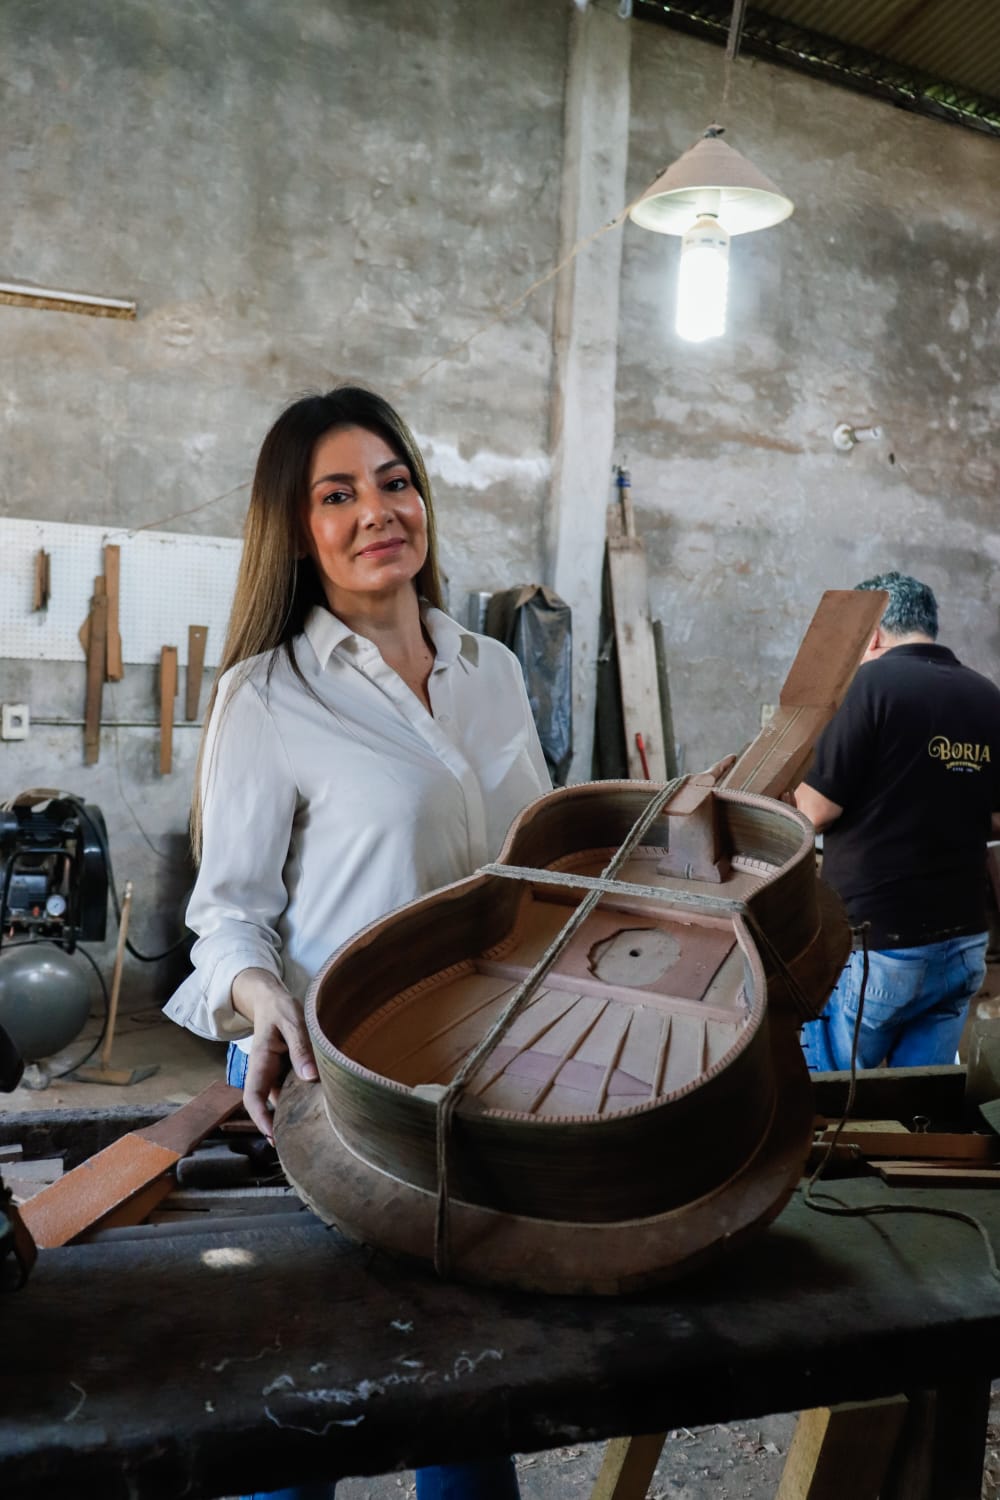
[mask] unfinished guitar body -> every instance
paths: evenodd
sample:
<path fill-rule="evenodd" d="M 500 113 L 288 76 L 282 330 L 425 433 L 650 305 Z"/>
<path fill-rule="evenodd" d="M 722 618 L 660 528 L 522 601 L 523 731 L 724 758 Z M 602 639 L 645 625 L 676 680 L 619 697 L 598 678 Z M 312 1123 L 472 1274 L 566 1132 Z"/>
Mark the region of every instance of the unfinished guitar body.
<path fill-rule="evenodd" d="M 819 1013 L 849 949 L 847 926 L 833 899 L 817 882 L 811 828 L 794 810 L 772 800 L 687 782 L 661 813 L 511 1027 L 470 1079 L 449 1128 L 449 1253 L 455 1275 L 549 1291 L 615 1292 L 667 1278 L 780 1211 L 799 1176 L 811 1142 L 812 1096 L 796 1033 L 802 1020 Z M 277 1141 L 287 1173 L 319 1214 L 354 1237 L 398 1253 L 433 1258 L 439 1167 L 435 1143 L 439 1095 L 578 905 L 589 877 L 599 877 L 651 797 L 648 784 L 595 783 L 554 792 L 533 803 L 514 824 L 497 866 L 427 897 L 370 926 L 332 957 L 310 990 L 306 1013 L 322 1086 L 285 1089 L 277 1121 Z"/>
<path fill-rule="evenodd" d="M 513 1020 L 475 1065 L 457 1097 L 453 1081 L 628 837 L 659 788 L 646 782 L 605 782 L 567 788 L 540 798 L 516 819 L 496 865 L 405 907 L 367 928 L 332 956 L 310 988 L 305 1009 L 322 1085 L 286 1084 L 276 1117 L 276 1138 L 287 1175 L 319 1214 L 358 1240 L 444 1265 L 460 1277 L 555 1292 L 619 1292 L 672 1277 L 778 1215 L 800 1175 L 812 1138 L 813 1102 L 797 1029 L 820 1013 L 849 951 L 849 931 L 838 901 L 816 878 L 813 829 L 778 797 L 800 778 L 817 734 L 839 705 L 889 597 L 882 590 L 825 592 L 781 691 L 775 717 L 733 765 L 663 790 L 664 806 Z"/>

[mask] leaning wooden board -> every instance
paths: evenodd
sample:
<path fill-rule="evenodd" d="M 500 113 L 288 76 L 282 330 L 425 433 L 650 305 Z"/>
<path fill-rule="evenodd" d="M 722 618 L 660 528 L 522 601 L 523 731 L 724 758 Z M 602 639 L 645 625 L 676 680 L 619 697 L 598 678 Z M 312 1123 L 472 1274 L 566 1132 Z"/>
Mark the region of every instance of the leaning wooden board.
<path fill-rule="evenodd" d="M 630 507 L 625 511 L 626 522 L 623 526 L 621 506 L 609 506 L 607 518 L 607 550 L 613 605 L 628 771 L 631 779 L 666 781 L 666 759 L 662 738 L 662 722 L 656 654 L 649 605 L 646 558 L 642 540 L 635 534 Z M 636 734 L 642 734 L 649 771 L 648 779 L 636 743 Z"/>
<path fill-rule="evenodd" d="M 841 704 L 871 636 L 888 602 L 888 594 L 881 590 L 841 590 L 824 592 L 780 692 L 778 711 L 726 775 L 721 784 L 728 789 L 778 798 L 796 785 L 806 770 L 815 740 Z"/>

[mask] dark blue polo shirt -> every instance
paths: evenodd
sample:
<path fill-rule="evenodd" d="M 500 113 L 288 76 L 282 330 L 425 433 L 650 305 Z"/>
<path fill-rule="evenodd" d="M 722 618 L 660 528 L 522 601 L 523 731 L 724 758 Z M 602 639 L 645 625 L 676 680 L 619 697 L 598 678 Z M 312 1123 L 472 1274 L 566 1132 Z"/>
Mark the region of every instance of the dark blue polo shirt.
<path fill-rule="evenodd" d="M 937 644 L 898 645 L 859 669 L 841 707 L 819 739 L 806 783 L 845 809 L 824 834 L 823 878 L 842 896 L 852 923 L 870 921 L 869 946 L 879 949 L 916 946 L 985 930 L 985 844 L 990 835 L 990 813 L 1000 806 L 1000 690 L 984 676 L 962 665 L 950 650 Z"/>

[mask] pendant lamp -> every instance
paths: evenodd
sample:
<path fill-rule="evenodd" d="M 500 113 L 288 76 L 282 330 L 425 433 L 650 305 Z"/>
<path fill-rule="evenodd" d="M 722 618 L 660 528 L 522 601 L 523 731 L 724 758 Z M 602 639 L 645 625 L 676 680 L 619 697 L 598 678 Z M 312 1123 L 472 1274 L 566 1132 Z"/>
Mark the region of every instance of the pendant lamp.
<path fill-rule="evenodd" d="M 675 331 L 685 340 L 698 342 L 721 335 L 725 329 L 730 236 L 770 227 L 791 215 L 794 204 L 743 156 L 721 140 L 722 129 L 715 125 L 709 127 L 704 136 L 657 179 L 630 211 L 629 216 L 636 224 L 655 232 L 682 236 L 682 245 Z"/>

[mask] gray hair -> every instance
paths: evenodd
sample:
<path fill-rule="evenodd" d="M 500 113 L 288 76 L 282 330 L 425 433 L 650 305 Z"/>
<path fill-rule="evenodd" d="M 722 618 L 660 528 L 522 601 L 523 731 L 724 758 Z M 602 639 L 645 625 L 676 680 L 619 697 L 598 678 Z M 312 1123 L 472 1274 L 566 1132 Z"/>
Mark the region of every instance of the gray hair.
<path fill-rule="evenodd" d="M 936 639 L 938 632 L 938 615 L 936 599 L 930 587 L 910 576 L 891 571 L 865 580 L 854 587 L 860 590 L 886 590 L 890 597 L 880 623 L 882 628 L 890 634 L 900 636 L 917 633 Z"/>

